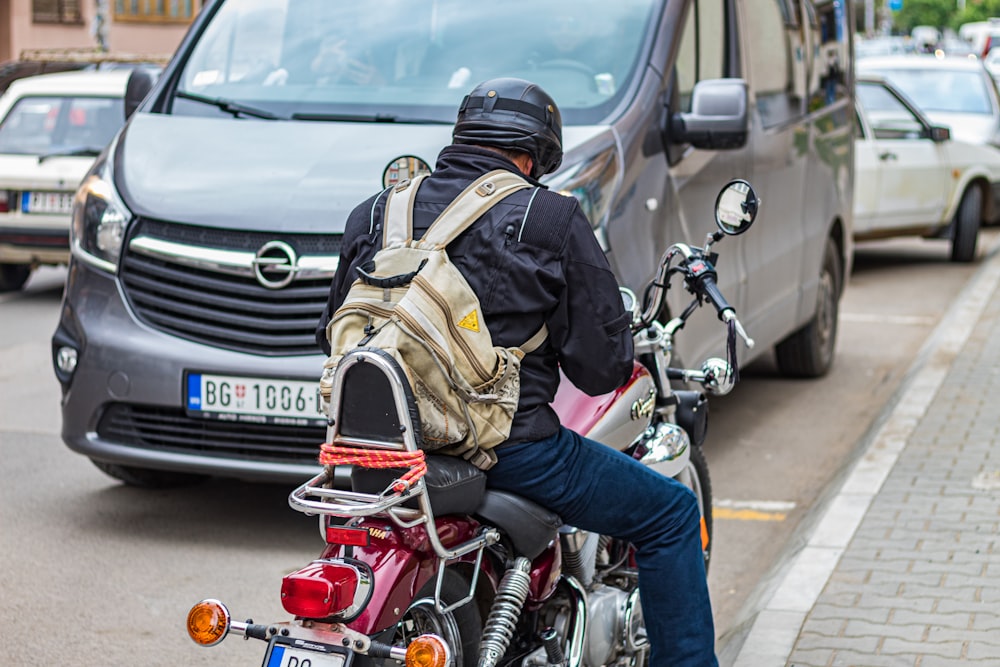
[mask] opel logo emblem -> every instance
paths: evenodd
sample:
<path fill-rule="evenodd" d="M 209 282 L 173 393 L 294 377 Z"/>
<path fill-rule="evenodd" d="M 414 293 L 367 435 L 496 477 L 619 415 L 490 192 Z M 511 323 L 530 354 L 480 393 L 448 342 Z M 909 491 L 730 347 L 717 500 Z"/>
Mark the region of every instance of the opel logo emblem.
<path fill-rule="evenodd" d="M 299 269 L 295 251 L 286 243 L 279 241 L 271 241 L 262 246 L 257 252 L 252 262 L 255 276 L 260 285 L 269 289 L 280 289 L 291 283 Z"/>

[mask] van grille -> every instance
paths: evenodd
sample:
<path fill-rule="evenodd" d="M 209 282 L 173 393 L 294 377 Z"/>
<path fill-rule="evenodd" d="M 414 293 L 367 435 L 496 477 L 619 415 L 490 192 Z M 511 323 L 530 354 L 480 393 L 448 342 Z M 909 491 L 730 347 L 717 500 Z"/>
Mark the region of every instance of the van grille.
<path fill-rule="evenodd" d="M 183 410 L 117 403 L 109 406 L 99 422 L 97 432 L 101 439 L 150 449 L 200 455 L 209 455 L 256 461 L 270 461 L 289 464 L 316 464 L 320 445 L 325 439 L 325 427 L 298 427 L 246 424 L 189 418 Z"/>
<path fill-rule="evenodd" d="M 126 297 L 137 316 L 147 324 L 166 333 L 216 347 L 265 356 L 287 356 L 319 353 L 314 331 L 328 299 L 331 277 L 298 279 L 281 289 L 266 289 L 251 275 L 237 275 L 208 266 L 193 265 L 182 258 L 158 257 L 126 250 L 122 264 L 121 277 Z M 280 239 L 300 255 L 339 256 L 342 235 L 277 235 L 265 233 L 225 230 L 140 220 L 131 233 L 132 238 L 139 236 L 201 248 L 255 253 L 266 243 Z"/>

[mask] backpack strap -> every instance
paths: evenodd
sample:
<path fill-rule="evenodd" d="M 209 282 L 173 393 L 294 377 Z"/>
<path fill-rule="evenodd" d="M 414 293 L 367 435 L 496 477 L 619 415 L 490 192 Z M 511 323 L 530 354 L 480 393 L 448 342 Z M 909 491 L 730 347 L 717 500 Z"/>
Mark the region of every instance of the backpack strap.
<path fill-rule="evenodd" d="M 532 187 L 524 178 L 510 171 L 499 169 L 483 175 L 468 186 L 460 195 L 456 197 L 431 225 L 416 246 L 426 249 L 443 248 L 456 238 L 491 208 L 509 195 L 519 190 Z"/>
<path fill-rule="evenodd" d="M 383 247 L 401 246 L 412 240 L 413 232 L 413 205 L 417 191 L 427 174 L 423 174 L 411 180 L 407 179 L 396 184 L 391 190 L 387 198 L 385 208 L 383 230 Z"/>

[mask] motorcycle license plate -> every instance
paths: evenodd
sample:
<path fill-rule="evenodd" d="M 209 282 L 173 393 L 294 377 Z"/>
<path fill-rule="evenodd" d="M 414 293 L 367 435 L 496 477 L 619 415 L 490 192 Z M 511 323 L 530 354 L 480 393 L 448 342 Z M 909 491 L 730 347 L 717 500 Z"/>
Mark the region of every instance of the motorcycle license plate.
<path fill-rule="evenodd" d="M 275 636 L 270 641 L 268 649 L 263 662 L 263 667 L 346 667 L 350 662 L 351 654 L 345 648 L 314 641 L 289 637 Z"/>
<path fill-rule="evenodd" d="M 185 377 L 185 404 L 187 413 L 191 416 L 229 421 L 296 426 L 325 425 L 326 421 L 321 412 L 321 400 L 318 380 L 307 381 L 286 379 L 232 376 L 190 372 Z"/>

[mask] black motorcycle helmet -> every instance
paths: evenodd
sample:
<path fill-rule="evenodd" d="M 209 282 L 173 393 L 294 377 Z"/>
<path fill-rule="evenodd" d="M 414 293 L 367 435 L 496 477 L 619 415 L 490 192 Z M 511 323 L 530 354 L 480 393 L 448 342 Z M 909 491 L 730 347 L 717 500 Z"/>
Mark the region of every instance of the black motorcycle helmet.
<path fill-rule="evenodd" d="M 496 78 L 480 83 L 463 99 L 453 131 L 453 143 L 458 144 L 474 144 L 523 151 L 529 154 L 533 160 L 532 177 L 536 179 L 559 168 L 563 157 L 560 113 L 553 99 L 536 84 L 517 78 Z"/>

